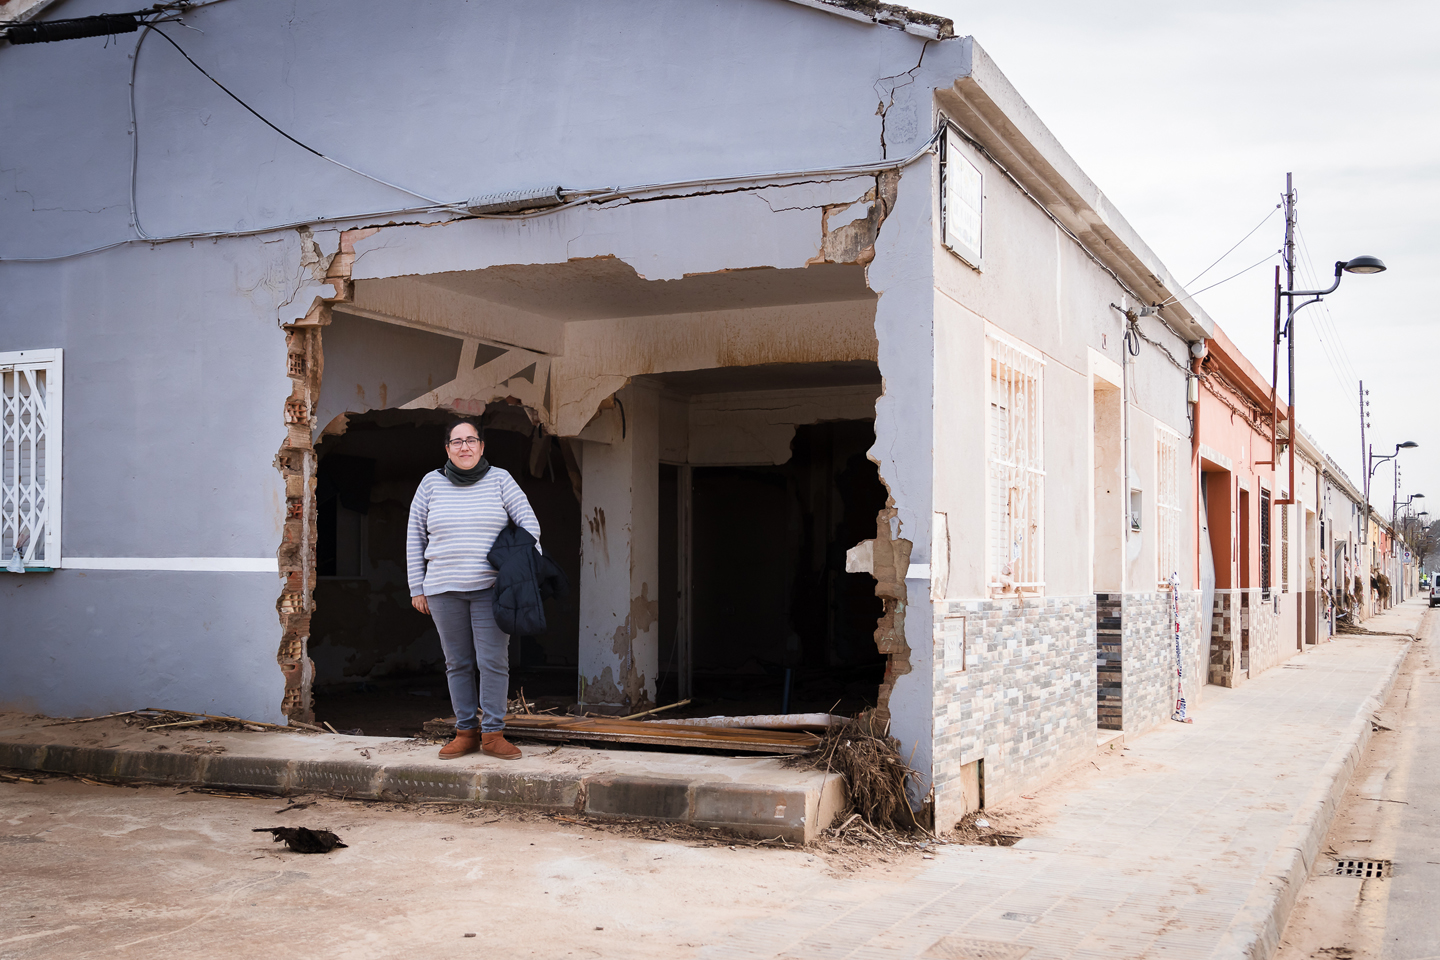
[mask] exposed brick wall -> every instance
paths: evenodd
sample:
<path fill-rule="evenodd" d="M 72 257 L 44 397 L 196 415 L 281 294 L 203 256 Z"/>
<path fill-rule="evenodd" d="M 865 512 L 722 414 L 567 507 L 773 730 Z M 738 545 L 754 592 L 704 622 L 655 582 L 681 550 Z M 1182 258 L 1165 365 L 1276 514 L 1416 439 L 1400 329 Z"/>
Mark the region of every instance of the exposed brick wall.
<path fill-rule="evenodd" d="M 307 651 L 313 602 L 316 531 L 314 493 L 316 475 L 312 433 L 313 401 L 318 394 L 321 359 L 319 326 L 295 325 L 287 328 L 287 371 L 292 381 L 292 394 L 283 407 L 286 436 L 274 462 L 284 479 L 286 491 L 286 517 L 277 556 L 284 583 L 277 605 L 282 634 L 277 660 L 285 680 L 282 710 L 289 719 L 313 723 L 311 688 L 314 670 Z"/>

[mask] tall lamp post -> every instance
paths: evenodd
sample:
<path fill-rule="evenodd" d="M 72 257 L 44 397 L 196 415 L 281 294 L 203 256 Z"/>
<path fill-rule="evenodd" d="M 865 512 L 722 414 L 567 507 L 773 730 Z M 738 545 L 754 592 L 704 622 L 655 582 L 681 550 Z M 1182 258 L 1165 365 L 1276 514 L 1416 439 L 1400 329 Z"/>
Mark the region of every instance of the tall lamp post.
<path fill-rule="evenodd" d="M 1408 552 L 1414 552 L 1413 533 L 1409 526 L 1409 510 L 1411 503 L 1418 499 L 1424 499 L 1425 495 L 1421 493 L 1416 493 L 1409 496 L 1406 501 L 1398 505 L 1396 518 L 1392 520 L 1392 527 L 1398 530 L 1402 542 Z M 1402 577 L 1400 600 L 1404 599 L 1405 578 Z M 1398 510 L 1405 510 L 1406 516 L 1400 516 Z"/>
<path fill-rule="evenodd" d="M 1284 201 L 1286 219 L 1284 252 L 1285 288 L 1280 288 L 1279 267 L 1276 274 L 1274 355 L 1272 365 L 1272 456 L 1268 466 L 1277 469 L 1278 418 L 1275 408 L 1275 386 L 1278 370 L 1278 347 L 1281 335 L 1285 337 L 1287 345 L 1288 391 L 1287 406 L 1290 436 L 1287 445 L 1289 478 L 1286 498 L 1273 501 L 1277 505 L 1297 503 L 1295 490 L 1294 435 L 1296 431 L 1295 402 L 1295 356 L 1292 324 L 1295 314 L 1305 307 L 1318 302 L 1338 288 L 1344 273 L 1364 275 L 1384 272 L 1387 268 L 1380 259 L 1372 256 L 1359 256 L 1346 261 L 1337 261 L 1334 266 L 1334 281 L 1328 288 L 1313 290 L 1295 290 L 1294 285 L 1296 202 L 1292 173 L 1287 173 Z M 1281 298 L 1287 301 L 1283 326 L 1281 322 Z"/>
<path fill-rule="evenodd" d="M 1396 445 L 1395 450 L 1392 454 L 1377 457 L 1373 452 L 1373 445 L 1367 451 L 1367 468 L 1365 478 L 1365 528 L 1363 534 L 1365 541 L 1372 549 L 1372 567 L 1374 563 L 1373 552 L 1373 544 L 1369 544 L 1369 524 L 1371 516 L 1371 508 L 1370 499 L 1371 481 L 1376 468 L 1383 462 L 1395 460 L 1398 456 L 1401 450 L 1417 448 L 1419 444 L 1413 441 L 1404 441 Z M 1393 516 L 1392 518 L 1392 532 L 1393 530 Z"/>
<path fill-rule="evenodd" d="M 1373 451 L 1373 445 L 1367 450 L 1367 468 L 1364 491 L 1366 502 L 1366 525 L 1363 534 L 1363 539 L 1368 543 L 1369 535 L 1369 522 L 1371 513 L 1370 498 L 1371 483 L 1376 468 L 1383 462 L 1395 460 L 1401 450 L 1417 448 L 1419 444 L 1413 441 L 1406 441 L 1396 444 L 1395 451 L 1389 455 L 1376 456 Z M 1393 521 L 1394 501 L 1392 497 L 1392 523 Z M 1398 497 L 1398 486 L 1395 495 Z"/>

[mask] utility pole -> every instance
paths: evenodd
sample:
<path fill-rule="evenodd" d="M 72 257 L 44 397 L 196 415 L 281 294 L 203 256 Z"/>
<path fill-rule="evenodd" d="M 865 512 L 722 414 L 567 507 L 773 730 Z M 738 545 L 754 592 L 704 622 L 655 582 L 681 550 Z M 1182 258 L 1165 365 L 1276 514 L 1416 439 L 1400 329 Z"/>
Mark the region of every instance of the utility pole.
<path fill-rule="evenodd" d="M 1366 511 L 1361 540 L 1362 544 L 1368 543 L 1368 531 L 1370 502 L 1370 469 L 1368 448 L 1366 442 L 1367 411 L 1366 407 L 1365 390 L 1362 379 L 1359 383 L 1360 417 L 1360 432 L 1362 459 L 1363 487 Z"/>
<path fill-rule="evenodd" d="M 1294 298 L 1296 198 L 1293 188 L 1293 173 L 1287 173 L 1283 201 L 1285 220 L 1285 236 L 1282 255 L 1286 286 L 1281 291 L 1278 267 L 1276 273 L 1274 315 L 1275 334 L 1272 352 L 1272 453 L 1269 465 L 1278 477 L 1280 470 L 1277 455 L 1279 420 L 1275 402 L 1278 376 L 1278 347 L 1282 335 L 1287 343 L 1287 454 L 1289 474 L 1285 498 L 1275 498 L 1272 502 L 1275 507 L 1295 503 L 1294 448 L 1296 431 L 1294 371 L 1294 336 L 1291 328 L 1293 315 L 1295 311 Z M 1285 322 L 1281 325 L 1281 301 L 1283 295 L 1288 306 Z"/>

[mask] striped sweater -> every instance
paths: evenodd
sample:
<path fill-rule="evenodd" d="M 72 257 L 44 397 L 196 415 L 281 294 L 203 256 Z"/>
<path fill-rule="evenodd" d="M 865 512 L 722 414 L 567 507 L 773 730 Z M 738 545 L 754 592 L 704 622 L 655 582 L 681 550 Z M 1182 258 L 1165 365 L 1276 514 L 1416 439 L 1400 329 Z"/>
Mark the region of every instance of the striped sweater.
<path fill-rule="evenodd" d="M 416 491 L 410 509 L 407 539 L 407 570 L 411 596 L 487 589 L 494 583 L 497 574 L 486 558 L 497 537 L 511 520 L 540 540 L 540 527 L 529 502 L 511 475 L 503 469 L 492 466 L 480 481 L 468 486 L 457 486 L 437 471 L 427 473 Z"/>

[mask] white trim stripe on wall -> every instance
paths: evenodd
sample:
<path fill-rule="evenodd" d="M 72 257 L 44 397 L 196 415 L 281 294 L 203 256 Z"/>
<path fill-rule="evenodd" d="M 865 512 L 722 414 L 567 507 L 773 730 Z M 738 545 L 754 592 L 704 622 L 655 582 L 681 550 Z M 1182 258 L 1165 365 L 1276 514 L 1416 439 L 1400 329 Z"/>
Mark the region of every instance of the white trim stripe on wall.
<path fill-rule="evenodd" d="M 146 557 L 63 557 L 60 566 L 66 569 L 95 570 L 229 572 L 258 572 L 279 574 L 277 557 L 248 558 L 240 557 L 176 557 L 168 558 Z"/>

